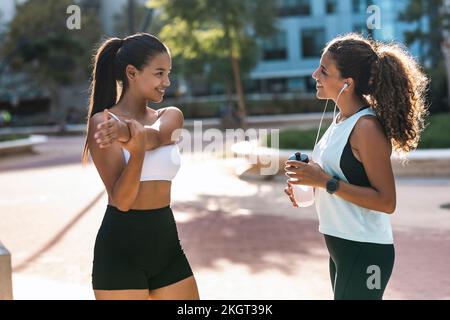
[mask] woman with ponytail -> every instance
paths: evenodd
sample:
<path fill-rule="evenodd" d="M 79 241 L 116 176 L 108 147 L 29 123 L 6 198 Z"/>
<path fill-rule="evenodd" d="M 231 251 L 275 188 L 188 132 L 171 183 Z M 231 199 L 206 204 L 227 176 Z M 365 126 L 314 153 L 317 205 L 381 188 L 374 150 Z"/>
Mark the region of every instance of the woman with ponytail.
<path fill-rule="evenodd" d="M 339 109 L 339 113 L 314 149 L 312 156 L 313 161 L 306 163 L 291 161 L 286 162 L 286 174 L 289 178 L 286 192 L 295 206 L 291 185 L 295 184 L 315 186 L 315 202 L 319 220 L 319 231 L 323 234 L 330 255 L 329 264 L 330 277 L 335 299 L 382 299 L 393 269 L 395 253 L 390 217 L 396 209 L 396 196 L 395 183 L 391 162 L 392 149 L 405 159 L 408 152 L 417 147 L 427 111 L 425 93 L 428 81 L 417 63 L 406 50 L 397 44 L 386 44 L 374 41 L 353 33 L 338 37 L 329 42 L 323 52 L 319 66 L 312 75 L 317 84 L 317 98 L 322 99 L 332 99 Z"/>
<path fill-rule="evenodd" d="M 167 47 L 157 38 L 148 34 L 140 33 L 121 39 L 115 38 L 109 39 L 102 44 L 95 55 L 88 115 L 86 140 L 83 155 L 83 163 L 87 162 L 89 152 L 105 186 L 108 196 L 108 205 L 96 239 L 92 275 L 92 283 L 96 299 L 199 299 L 197 285 L 188 261 L 181 246 L 173 214 L 170 205 L 171 180 L 175 177 L 180 165 L 180 155 L 177 143 L 179 132 L 183 125 L 183 116 L 179 108 L 171 107 L 155 110 L 147 106 L 148 102 L 161 103 L 166 88 L 170 85 L 171 56 Z"/>

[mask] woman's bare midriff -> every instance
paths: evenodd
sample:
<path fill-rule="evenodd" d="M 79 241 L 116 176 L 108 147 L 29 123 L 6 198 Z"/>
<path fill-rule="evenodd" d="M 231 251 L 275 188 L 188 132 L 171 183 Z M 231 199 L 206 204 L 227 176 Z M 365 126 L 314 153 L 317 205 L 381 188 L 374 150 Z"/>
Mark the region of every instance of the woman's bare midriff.
<path fill-rule="evenodd" d="M 160 180 L 156 181 L 141 181 L 138 193 L 134 202 L 130 209 L 136 209 L 140 210 L 151 209 L 155 209 L 165 207 L 170 204 L 170 199 L 171 181 L 165 181 Z M 114 205 L 111 201 L 109 198 L 109 204 Z"/>

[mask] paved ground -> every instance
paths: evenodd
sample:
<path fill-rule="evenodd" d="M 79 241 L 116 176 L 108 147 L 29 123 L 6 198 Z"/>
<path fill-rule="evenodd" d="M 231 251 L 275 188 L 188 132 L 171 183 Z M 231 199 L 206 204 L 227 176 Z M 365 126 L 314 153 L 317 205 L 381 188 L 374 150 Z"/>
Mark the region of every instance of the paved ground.
<path fill-rule="evenodd" d="M 230 174 L 230 162 L 207 155 L 185 155 L 183 167 L 174 182 L 173 193 L 173 206 L 182 243 L 194 270 L 202 299 L 332 299 L 328 275 L 328 255 L 321 236 L 317 230 L 317 222 L 313 208 L 293 209 L 282 191 L 285 181 L 242 181 Z M 79 163 L 79 157 L 83 142 L 81 137 L 50 138 L 50 142 L 35 149 L 38 153 L 0 158 L 0 239 L 12 253 L 14 295 L 16 299 L 93 299 L 90 283 L 90 277 L 94 240 L 103 216 L 106 200 L 102 184 L 92 164 L 83 169 Z M 440 206 L 450 202 L 450 180 L 397 179 L 398 200 L 397 211 L 392 217 L 396 242 L 396 258 L 395 269 L 385 295 L 385 299 L 450 299 L 450 254 L 450 210 Z"/>

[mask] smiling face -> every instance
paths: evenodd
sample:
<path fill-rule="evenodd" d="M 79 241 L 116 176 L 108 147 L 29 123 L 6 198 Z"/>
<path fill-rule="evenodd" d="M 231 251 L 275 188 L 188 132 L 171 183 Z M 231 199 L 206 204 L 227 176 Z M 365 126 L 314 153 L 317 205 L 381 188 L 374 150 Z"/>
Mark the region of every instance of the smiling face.
<path fill-rule="evenodd" d="M 141 71 L 137 71 L 135 81 L 135 89 L 145 98 L 155 103 L 162 102 L 165 91 L 170 85 L 169 75 L 172 67 L 170 54 L 166 53 L 161 53 L 151 58 L 151 59 Z"/>
<path fill-rule="evenodd" d="M 341 74 L 337 68 L 335 60 L 332 58 L 328 52 L 324 52 L 322 56 L 320 61 L 320 65 L 314 72 L 312 76 L 316 81 L 316 94 L 317 98 L 322 99 L 336 99 L 336 98 L 343 87 L 345 83 L 345 79 L 341 78 Z"/>

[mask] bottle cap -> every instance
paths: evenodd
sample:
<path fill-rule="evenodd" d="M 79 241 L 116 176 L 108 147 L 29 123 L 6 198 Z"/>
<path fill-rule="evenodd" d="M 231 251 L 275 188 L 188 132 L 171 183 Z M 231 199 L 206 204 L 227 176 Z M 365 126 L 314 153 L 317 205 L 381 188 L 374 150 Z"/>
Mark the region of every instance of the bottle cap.
<path fill-rule="evenodd" d="M 303 153 L 303 154 L 299 152 L 297 152 L 289 158 L 289 160 L 293 160 L 300 161 L 307 163 L 309 162 L 309 159 L 307 155 Z"/>

